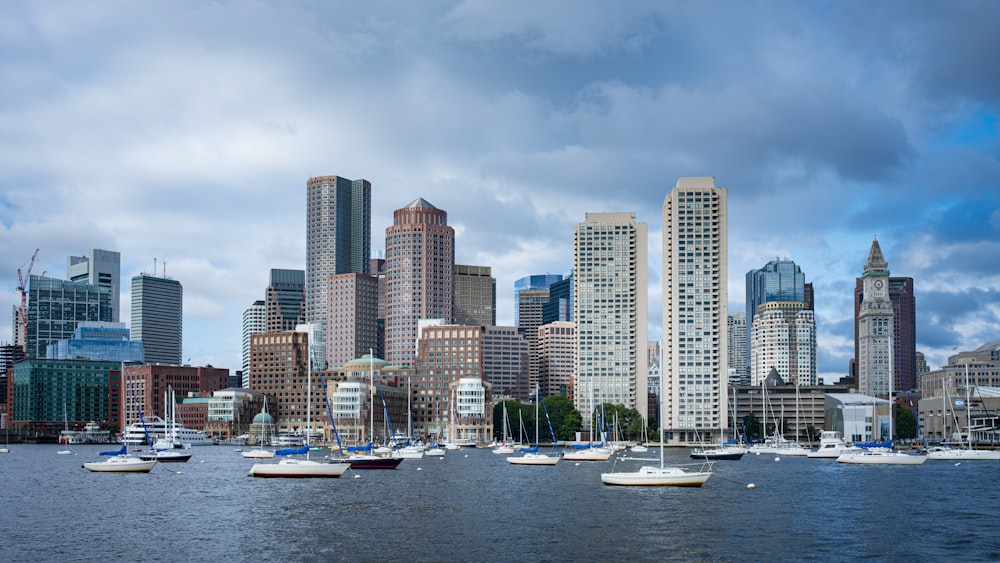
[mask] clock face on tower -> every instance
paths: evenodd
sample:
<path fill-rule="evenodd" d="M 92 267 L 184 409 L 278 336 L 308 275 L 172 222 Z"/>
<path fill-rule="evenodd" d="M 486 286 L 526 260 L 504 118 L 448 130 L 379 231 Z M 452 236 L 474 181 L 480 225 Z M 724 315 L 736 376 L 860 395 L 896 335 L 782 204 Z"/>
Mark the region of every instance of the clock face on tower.
<path fill-rule="evenodd" d="M 876 280 L 874 283 L 874 285 L 876 289 L 881 289 L 883 286 L 883 281 L 881 280 Z"/>

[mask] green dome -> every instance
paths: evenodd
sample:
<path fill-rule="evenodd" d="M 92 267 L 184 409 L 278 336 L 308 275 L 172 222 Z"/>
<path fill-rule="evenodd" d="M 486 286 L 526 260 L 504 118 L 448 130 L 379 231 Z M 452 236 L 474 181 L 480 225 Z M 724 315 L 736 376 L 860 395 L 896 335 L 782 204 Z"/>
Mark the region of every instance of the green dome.
<path fill-rule="evenodd" d="M 265 412 L 261 412 L 256 415 L 253 419 L 252 424 L 259 425 L 272 425 L 275 423 L 273 418 L 270 414 Z"/>
<path fill-rule="evenodd" d="M 379 370 L 388 365 L 388 362 L 382 359 L 377 358 L 373 358 L 369 355 L 365 355 L 350 361 L 344 364 L 344 369 L 350 371 L 355 371 L 363 369 L 367 371 L 371 365 L 376 369 Z"/>

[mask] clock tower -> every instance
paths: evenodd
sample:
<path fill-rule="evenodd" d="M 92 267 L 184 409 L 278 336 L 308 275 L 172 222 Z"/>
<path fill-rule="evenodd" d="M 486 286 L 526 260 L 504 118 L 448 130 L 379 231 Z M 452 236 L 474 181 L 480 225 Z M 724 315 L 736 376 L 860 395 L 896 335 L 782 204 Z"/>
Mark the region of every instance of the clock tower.
<path fill-rule="evenodd" d="M 873 241 L 862 277 L 863 293 L 857 321 L 858 331 L 858 350 L 857 367 L 859 392 L 871 396 L 889 396 L 895 362 L 892 356 L 893 345 L 891 340 L 894 329 L 894 313 L 888 290 L 889 274 L 888 265 L 883 255 L 876 236 Z"/>

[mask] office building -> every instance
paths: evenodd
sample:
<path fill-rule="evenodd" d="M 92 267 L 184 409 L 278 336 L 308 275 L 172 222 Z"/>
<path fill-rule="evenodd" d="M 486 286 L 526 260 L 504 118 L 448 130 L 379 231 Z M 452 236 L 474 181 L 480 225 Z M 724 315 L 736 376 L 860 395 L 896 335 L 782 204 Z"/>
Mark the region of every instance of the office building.
<path fill-rule="evenodd" d="M 515 308 L 517 312 L 516 325 L 525 337 L 528 344 L 528 380 L 526 384 L 526 390 L 530 392 L 535 389 L 539 382 L 539 345 L 538 328 L 542 324 L 543 308 L 549 297 L 549 288 L 540 288 L 538 289 L 522 289 L 516 292 L 517 303 Z"/>
<path fill-rule="evenodd" d="M 132 278 L 131 301 L 131 339 L 143 343 L 145 364 L 181 365 L 183 340 L 183 287 L 179 281 L 164 277 L 158 277 L 146 274 L 141 274 Z"/>
<path fill-rule="evenodd" d="M 769 301 L 759 306 L 751 330 L 752 334 L 751 345 L 752 355 L 750 385 L 758 385 L 773 369 L 780 373 L 786 382 L 802 386 L 817 385 L 816 328 L 814 311 L 806 309 L 805 301 Z"/>
<path fill-rule="evenodd" d="M 574 314 L 577 335 L 575 372 L 573 386 L 574 404 L 581 413 L 590 413 L 594 404 L 611 403 L 635 409 L 645 417 L 647 410 L 647 268 L 647 224 L 636 221 L 635 212 L 622 213 L 587 213 L 585 220 L 574 227 Z M 584 414 L 585 430 L 589 430 L 590 415 Z"/>
<path fill-rule="evenodd" d="M 563 276 L 558 274 L 536 274 L 517 279 L 514 283 L 514 295 L 513 297 L 515 309 L 514 313 L 515 323 L 521 318 L 520 311 L 520 292 L 527 290 L 547 290 L 553 284 L 563 280 Z"/>
<path fill-rule="evenodd" d="M 888 289 L 888 298 L 893 312 L 892 325 L 892 353 L 894 389 L 900 392 L 917 389 L 919 370 L 916 347 L 916 307 L 914 289 L 914 281 L 912 277 L 899 277 L 889 276 L 885 282 Z M 857 337 L 859 333 L 857 325 L 864 297 L 864 278 L 857 278 L 855 290 L 855 350 L 857 355 L 859 348 Z"/>
<path fill-rule="evenodd" d="M 186 397 L 208 395 L 216 391 L 228 388 L 229 378 L 229 370 L 224 368 L 184 366 L 173 364 L 157 365 L 147 364 L 141 365 L 126 365 L 120 415 L 125 425 L 140 422 L 139 411 L 147 420 L 154 415 L 165 419 L 167 393 L 172 390 L 177 400 L 181 401 Z M 196 426 L 204 428 L 203 421 Z M 289 388 L 288 393 L 294 392 Z"/>
<path fill-rule="evenodd" d="M 47 346 L 62 340 L 72 338 L 79 323 L 86 321 L 112 322 L 111 290 L 107 286 L 86 284 L 32 275 L 29 280 L 28 295 L 27 327 L 25 355 L 28 359 L 45 358 Z"/>
<path fill-rule="evenodd" d="M 661 388 L 665 405 L 664 427 L 669 441 L 677 443 L 717 442 L 728 425 L 727 395 L 728 381 L 727 200 L 727 190 L 716 185 L 713 177 L 679 178 L 673 190 L 666 196 L 663 206 L 663 286 Z"/>
<path fill-rule="evenodd" d="M 542 307 L 542 324 L 548 324 L 557 321 L 566 321 L 570 322 L 574 321 L 573 314 L 573 275 L 571 274 L 563 279 L 551 284 L 548 289 L 548 297 Z"/>
<path fill-rule="evenodd" d="M 490 266 L 454 265 L 454 324 L 467 325 L 481 325 L 485 326 L 496 325 L 496 280 L 491 274 Z"/>
<path fill-rule="evenodd" d="M 269 412 L 276 421 L 276 430 L 280 433 L 306 433 L 306 421 L 311 417 L 312 431 L 321 436 L 326 408 L 322 400 L 322 387 L 318 377 L 309 377 L 309 336 L 307 332 L 290 331 L 288 332 L 255 334 L 251 336 L 251 362 L 249 380 L 251 390 L 267 395 Z M 312 383 L 312 400 L 309 406 L 308 381 Z"/>
<path fill-rule="evenodd" d="M 293 330 L 295 326 L 305 322 L 305 270 L 271 269 L 269 285 L 266 289 L 265 299 L 266 317 L 266 332 L 281 332 Z"/>
<path fill-rule="evenodd" d="M 728 380 L 731 385 L 750 385 L 747 357 L 747 329 L 746 316 L 743 312 L 738 314 L 728 316 L 728 340 L 729 344 L 728 355 Z"/>
<path fill-rule="evenodd" d="M 386 229 L 386 359 L 392 365 L 413 366 L 416 348 L 418 322 L 422 319 L 443 319 L 447 324 L 453 320 L 455 234 L 453 228 L 447 225 L 447 214 L 420 197 L 405 207 L 393 211 L 393 225 Z"/>
<path fill-rule="evenodd" d="M 563 396 L 573 401 L 573 376 L 575 365 L 575 359 L 576 327 L 575 323 L 567 321 L 555 321 L 550 323 L 542 325 L 538 328 L 538 385 L 541 390 L 543 397 L 554 396 Z"/>
<path fill-rule="evenodd" d="M 134 363 L 141 363 L 143 359 L 143 343 L 129 340 L 130 332 L 124 323 L 82 322 L 76 326 L 73 338 L 61 340 L 47 346 L 46 357 L 50 359 L 85 359 L 93 361 L 102 361 Z"/>
<path fill-rule="evenodd" d="M 866 395 L 885 397 L 889 394 L 896 362 L 893 356 L 893 336 L 894 316 L 892 304 L 888 292 L 889 268 L 876 238 L 872 243 L 861 280 L 863 285 L 861 300 L 856 317 L 856 362 L 858 373 L 857 381 L 859 392 Z"/>
<path fill-rule="evenodd" d="M 412 379 L 413 421 L 415 432 L 435 439 L 443 437 L 443 433 L 448 424 L 452 406 L 452 384 L 464 377 L 483 378 L 483 326 L 425 325 L 421 328 L 416 363 Z"/>
<path fill-rule="evenodd" d="M 328 321 L 325 338 L 325 365 L 340 365 L 380 348 L 378 320 L 378 279 L 371 275 L 349 273 L 330 276 L 328 283 Z"/>
<path fill-rule="evenodd" d="M 250 345 L 251 335 L 260 333 L 267 332 L 267 315 L 265 301 L 258 300 L 244 310 L 242 326 L 242 377 L 241 386 L 245 388 L 249 388 L 250 354 Z"/>
<path fill-rule="evenodd" d="M 774 259 L 761 268 L 748 271 L 746 275 L 746 305 L 745 324 L 747 328 L 744 340 L 747 354 L 744 358 L 744 364 L 749 374 L 752 360 L 752 327 L 760 306 L 769 302 L 787 302 L 806 303 L 805 310 L 812 310 L 812 286 L 805 282 L 805 275 L 794 261 L 787 259 Z M 765 378 L 769 370 L 765 370 Z"/>
<path fill-rule="evenodd" d="M 74 282 L 106 287 L 110 289 L 110 296 L 112 312 L 112 322 L 120 322 L 120 253 L 115 251 L 92 249 L 88 256 L 67 256 L 67 279 Z"/>
<path fill-rule="evenodd" d="M 306 301 L 305 322 L 312 324 L 319 324 L 325 328 L 328 309 L 329 279 L 331 275 L 350 273 L 369 274 L 371 251 L 371 184 L 366 180 L 352 180 L 336 176 L 311 177 L 307 182 L 306 269 L 305 274 L 305 289 Z"/>
<path fill-rule="evenodd" d="M 481 334 L 482 371 L 477 375 L 490 384 L 495 395 L 514 398 L 523 402 L 528 400 L 529 392 L 529 346 L 527 338 L 514 326 L 483 326 Z"/>
<path fill-rule="evenodd" d="M 67 425 L 78 426 L 91 421 L 98 421 L 114 431 L 120 429 L 120 396 L 118 392 L 121 362 L 62 359 L 33 358 L 19 362 L 13 366 L 13 375 L 9 388 L 10 419 L 17 430 L 25 434 L 55 438 Z"/>

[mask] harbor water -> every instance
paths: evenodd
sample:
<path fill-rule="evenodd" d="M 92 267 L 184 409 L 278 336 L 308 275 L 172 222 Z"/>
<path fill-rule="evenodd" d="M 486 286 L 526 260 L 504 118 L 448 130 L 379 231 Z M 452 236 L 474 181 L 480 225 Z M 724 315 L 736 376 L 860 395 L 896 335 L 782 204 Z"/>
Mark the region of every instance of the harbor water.
<path fill-rule="evenodd" d="M 12 445 L 10 454 L 0 456 L 0 476 L 6 492 L 0 516 L 0 561 L 388 561 L 762 561 L 785 560 L 844 561 L 867 560 L 1000 561 L 998 462 L 927 462 L 919 466 L 843 466 L 832 460 L 748 455 L 738 462 L 716 462 L 715 473 L 702 488 L 611 487 L 600 484 L 600 472 L 633 469 L 650 461 L 566 462 L 550 467 L 512 465 L 484 448 L 449 451 L 444 457 L 405 461 L 395 470 L 348 471 L 341 479 L 255 479 L 246 475 L 253 462 L 226 446 L 196 447 L 189 463 L 159 463 L 150 474 L 90 473 L 81 467 L 109 446 L 73 446 L 73 455 L 56 455 L 57 445 Z M 686 450 L 667 450 L 669 463 L 690 463 Z"/>

